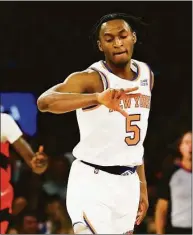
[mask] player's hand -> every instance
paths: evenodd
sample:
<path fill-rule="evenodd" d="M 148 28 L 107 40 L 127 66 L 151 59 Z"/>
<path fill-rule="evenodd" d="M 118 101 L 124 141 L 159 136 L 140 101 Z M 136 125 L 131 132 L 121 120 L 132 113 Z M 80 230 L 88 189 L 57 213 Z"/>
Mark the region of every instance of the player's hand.
<path fill-rule="evenodd" d="M 33 157 L 31 161 L 32 171 L 37 174 L 41 174 L 45 172 L 48 166 L 48 159 L 47 155 L 42 151 L 44 150 L 43 146 L 39 146 L 39 148 L 38 153 L 37 151 L 34 157 Z"/>
<path fill-rule="evenodd" d="M 145 217 L 149 206 L 148 197 L 146 193 L 141 192 L 140 197 L 140 199 L 138 211 L 136 221 L 136 223 L 134 224 L 138 225 L 142 222 Z"/>
<path fill-rule="evenodd" d="M 123 116 L 128 117 L 128 113 L 122 109 L 121 110 L 120 104 L 120 100 L 123 100 L 126 96 L 126 94 L 134 91 L 138 90 L 138 87 L 133 87 L 135 88 L 119 89 L 110 89 L 110 88 L 98 94 L 97 99 L 99 103 L 104 105 L 108 108 L 113 110 L 116 111 L 120 112 Z"/>

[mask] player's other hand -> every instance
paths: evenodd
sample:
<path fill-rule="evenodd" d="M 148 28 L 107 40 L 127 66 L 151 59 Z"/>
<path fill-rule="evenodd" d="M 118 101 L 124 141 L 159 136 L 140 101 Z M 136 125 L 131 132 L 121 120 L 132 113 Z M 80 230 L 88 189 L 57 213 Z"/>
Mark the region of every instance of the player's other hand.
<path fill-rule="evenodd" d="M 140 195 L 140 199 L 138 211 L 136 221 L 136 223 L 134 224 L 138 225 L 142 222 L 145 217 L 149 206 L 148 197 L 146 193 L 141 193 Z"/>
<path fill-rule="evenodd" d="M 138 87 L 133 87 L 135 88 L 119 89 L 110 89 L 110 88 L 100 93 L 98 93 L 97 98 L 97 99 L 99 103 L 104 105 L 108 108 L 113 110 L 116 111 L 120 112 L 123 116 L 128 117 L 128 113 L 122 109 L 121 110 L 120 104 L 120 100 L 123 100 L 126 96 L 126 94 L 134 91 L 138 90 Z"/>
<path fill-rule="evenodd" d="M 44 150 L 43 146 L 40 146 L 38 152 L 37 151 L 34 157 L 33 157 L 31 161 L 32 171 L 37 174 L 41 174 L 45 172 L 48 166 L 48 159 L 47 155 L 42 151 Z"/>

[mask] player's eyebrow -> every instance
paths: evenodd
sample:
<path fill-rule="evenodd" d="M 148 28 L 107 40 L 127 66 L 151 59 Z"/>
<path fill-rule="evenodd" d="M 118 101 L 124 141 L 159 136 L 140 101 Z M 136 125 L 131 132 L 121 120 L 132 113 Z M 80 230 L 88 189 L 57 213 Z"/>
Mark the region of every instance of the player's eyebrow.
<path fill-rule="evenodd" d="M 104 36 L 114 36 L 110 33 L 104 33 Z"/>
<path fill-rule="evenodd" d="M 126 29 L 123 29 L 118 32 L 120 34 L 124 32 L 127 32 Z"/>
<path fill-rule="evenodd" d="M 111 33 L 107 32 L 106 33 L 105 31 L 104 36 L 113 36 Z M 117 33 L 120 34 L 124 32 L 128 32 L 124 29 L 122 29 Z"/>

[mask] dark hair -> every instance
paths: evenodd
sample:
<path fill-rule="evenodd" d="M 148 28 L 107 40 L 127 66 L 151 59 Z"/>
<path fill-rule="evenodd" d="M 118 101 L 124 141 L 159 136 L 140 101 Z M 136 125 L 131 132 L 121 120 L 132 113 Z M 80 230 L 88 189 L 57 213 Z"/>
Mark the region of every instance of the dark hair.
<path fill-rule="evenodd" d="M 61 202 L 61 200 L 60 196 L 59 196 L 55 194 L 54 195 L 48 196 L 47 201 L 46 207 L 49 203 L 50 204 L 57 201 L 57 202 Z"/>
<path fill-rule="evenodd" d="M 36 217 L 34 218 L 38 219 L 38 215 L 37 211 L 33 210 L 29 210 L 27 208 L 22 214 L 22 218 L 25 219 L 23 218 L 27 216 Z"/>
<path fill-rule="evenodd" d="M 121 19 L 125 21 L 133 32 L 134 30 L 138 35 L 138 29 L 139 31 L 141 27 L 139 26 L 147 26 L 148 24 L 142 21 L 143 20 L 139 17 L 135 17 L 131 15 L 129 15 L 125 13 L 112 13 L 105 15 L 102 17 L 100 19 L 94 26 L 91 32 L 91 34 L 90 39 L 91 39 L 94 46 L 96 46 L 96 43 L 99 38 L 99 35 L 102 24 L 109 21 L 117 19 Z"/>
<path fill-rule="evenodd" d="M 184 137 L 187 133 L 191 133 L 193 132 L 189 129 L 186 129 L 182 131 L 181 132 L 179 136 L 173 143 L 168 145 L 168 149 L 170 152 L 174 157 L 174 158 L 178 157 L 182 158 L 182 155 L 179 148 L 180 148 L 180 146 Z"/>
<path fill-rule="evenodd" d="M 192 132 L 191 130 L 186 130 L 186 132 L 185 130 L 183 134 L 181 134 L 181 135 L 178 139 L 176 143 L 177 152 L 180 158 L 182 158 L 182 153 L 181 155 L 180 149 L 179 149 L 185 135 L 189 133 L 193 133 Z"/>

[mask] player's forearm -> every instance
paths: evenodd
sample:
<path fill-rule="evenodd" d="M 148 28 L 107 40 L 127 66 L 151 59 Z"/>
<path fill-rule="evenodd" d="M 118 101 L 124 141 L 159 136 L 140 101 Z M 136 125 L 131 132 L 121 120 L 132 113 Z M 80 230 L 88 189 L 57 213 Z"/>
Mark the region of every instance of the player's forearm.
<path fill-rule="evenodd" d="M 145 169 L 144 164 L 137 166 L 137 170 L 136 168 L 140 181 L 143 183 L 146 183 Z"/>
<path fill-rule="evenodd" d="M 98 104 L 97 95 L 96 93 L 92 94 L 88 94 L 70 93 L 63 93 L 59 92 L 51 91 L 40 96 L 37 102 L 38 107 L 41 112 L 49 112 L 58 114 L 73 111 L 80 108 L 83 108 Z"/>
<path fill-rule="evenodd" d="M 13 143 L 13 146 L 15 149 L 20 155 L 22 157 L 29 167 L 31 167 L 31 162 L 32 158 L 36 155 L 35 154 L 30 146 L 27 142 L 23 137 L 20 137 L 18 140 Z"/>
<path fill-rule="evenodd" d="M 157 234 L 163 234 L 165 233 L 165 229 L 166 223 L 167 213 L 164 211 L 156 210 L 155 217 L 156 235 Z"/>
<path fill-rule="evenodd" d="M 145 168 L 143 163 L 142 165 L 138 166 L 137 167 L 137 172 L 139 177 L 140 183 L 140 187 L 141 191 L 147 195 L 148 195 L 147 190 L 147 185 L 145 173 Z"/>
<path fill-rule="evenodd" d="M 165 232 L 166 223 L 167 219 L 168 209 L 168 201 L 164 199 L 159 199 L 157 202 L 155 210 L 155 219 L 156 233 L 159 234 L 164 234 Z"/>

